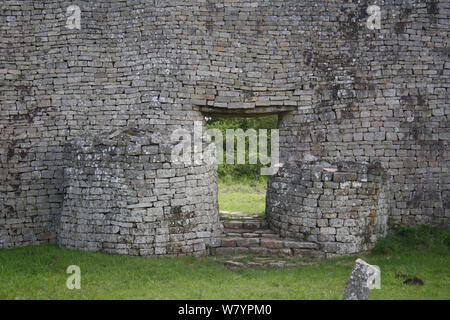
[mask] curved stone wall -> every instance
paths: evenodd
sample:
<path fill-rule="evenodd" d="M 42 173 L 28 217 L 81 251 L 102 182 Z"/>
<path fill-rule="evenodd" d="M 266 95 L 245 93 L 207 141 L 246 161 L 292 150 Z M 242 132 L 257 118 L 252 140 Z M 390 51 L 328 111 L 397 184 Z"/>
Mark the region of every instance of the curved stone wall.
<path fill-rule="evenodd" d="M 221 232 L 219 224 L 217 204 L 217 188 L 210 188 L 216 184 L 216 166 L 187 166 L 183 164 L 173 164 L 171 160 L 170 145 L 161 140 L 161 135 L 129 129 L 114 132 L 104 137 L 77 139 L 67 146 L 67 159 L 65 173 L 65 192 L 58 241 L 60 245 L 65 247 L 130 255 L 157 255 L 206 254 L 207 248 L 216 246 L 216 238 Z"/>
<path fill-rule="evenodd" d="M 354 163 L 342 162 L 331 164 L 323 162 L 321 163 L 292 163 L 285 165 L 271 181 L 267 199 L 268 208 L 266 214 L 270 227 L 278 232 L 282 237 L 293 238 L 319 243 L 323 252 L 328 256 L 357 253 L 371 249 L 379 238 L 386 235 L 390 195 L 389 188 L 389 178 L 381 167 Z"/>

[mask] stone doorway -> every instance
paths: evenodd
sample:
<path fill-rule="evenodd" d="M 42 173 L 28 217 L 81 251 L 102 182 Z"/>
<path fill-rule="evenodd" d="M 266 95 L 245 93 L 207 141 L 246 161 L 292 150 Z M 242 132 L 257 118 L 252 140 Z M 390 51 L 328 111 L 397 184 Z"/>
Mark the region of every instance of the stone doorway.
<path fill-rule="evenodd" d="M 272 135 L 277 134 L 276 130 L 278 126 L 278 114 L 258 117 L 245 117 L 239 116 L 227 117 L 205 116 L 206 128 L 212 140 L 216 142 L 218 167 L 219 212 L 225 219 L 240 218 L 264 218 L 268 176 L 263 173 L 263 168 L 271 166 L 271 141 Z"/>

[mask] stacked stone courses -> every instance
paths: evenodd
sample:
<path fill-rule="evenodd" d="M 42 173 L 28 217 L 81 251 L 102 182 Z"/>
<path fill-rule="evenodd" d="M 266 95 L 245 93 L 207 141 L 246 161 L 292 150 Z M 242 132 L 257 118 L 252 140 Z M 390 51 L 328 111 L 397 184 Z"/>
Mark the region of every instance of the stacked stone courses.
<path fill-rule="evenodd" d="M 373 247 L 378 239 L 386 235 L 389 201 L 389 179 L 381 168 L 375 165 L 371 166 L 353 163 L 343 162 L 334 164 L 320 163 L 313 164 L 291 163 L 282 168 L 279 173 L 271 182 L 267 200 L 268 209 L 266 213 L 268 221 L 271 227 L 284 237 L 300 239 L 320 244 L 323 252 L 329 257 L 336 255 L 350 254 L 367 251 Z"/>
<path fill-rule="evenodd" d="M 129 129 L 124 131 L 116 131 L 104 137 L 77 139 L 66 147 L 67 163 L 65 173 L 65 195 L 60 223 L 58 243 L 65 247 L 130 255 L 156 255 L 205 254 L 206 249 L 217 245 L 215 239 L 220 233 L 217 205 L 217 190 L 209 186 L 216 184 L 215 166 L 196 166 L 172 165 L 169 146 L 162 141 L 159 135 Z"/>
<path fill-rule="evenodd" d="M 218 218 L 216 166 L 207 164 L 174 165 L 169 158 L 172 148 L 171 133 L 178 128 L 192 130 L 195 121 L 204 121 L 205 116 L 240 116 L 279 115 L 280 163 L 284 166 L 268 182 L 267 213 L 269 227 L 280 236 L 314 242 L 329 256 L 368 250 L 385 233 L 388 222 L 409 225 L 425 224 L 448 227 L 450 214 L 449 116 L 450 54 L 449 49 L 450 3 L 444 0 L 340 1 L 292 0 L 239 0 L 11 1 L 0 2 L 0 248 L 55 243 L 65 247 L 133 255 L 207 254 L 209 248 L 218 246 L 221 228 Z M 69 5 L 78 5 L 81 11 L 81 29 L 68 29 L 66 25 Z M 370 30 L 366 24 L 370 4 L 381 8 L 381 28 Z M 354 215 L 361 225 L 340 227 L 339 215 Z M 318 181 L 312 173 L 325 164 L 338 169 L 337 173 L 322 171 Z M 352 163 L 356 171 L 346 172 L 345 163 Z"/>

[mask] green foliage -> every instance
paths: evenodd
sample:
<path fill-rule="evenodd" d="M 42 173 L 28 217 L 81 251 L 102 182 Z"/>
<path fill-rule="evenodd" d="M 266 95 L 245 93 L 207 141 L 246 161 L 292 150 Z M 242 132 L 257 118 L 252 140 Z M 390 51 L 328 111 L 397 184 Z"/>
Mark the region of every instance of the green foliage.
<path fill-rule="evenodd" d="M 218 170 L 218 176 L 221 181 L 228 182 L 235 180 L 251 182 L 263 182 L 267 181 L 267 176 L 261 176 L 260 169 L 269 165 L 262 165 L 258 158 L 258 164 L 249 164 L 249 142 L 246 138 L 246 164 L 233 164 L 225 164 L 226 136 L 226 129 L 241 129 L 245 132 L 249 129 L 255 129 L 259 137 L 259 129 L 277 129 L 278 116 L 276 115 L 254 118 L 212 118 L 207 120 L 207 129 L 215 128 L 220 130 L 223 136 L 223 145 L 224 155 L 223 164 L 220 164 Z M 270 156 L 271 136 L 268 130 L 268 146 L 267 155 Z M 236 138 L 235 140 L 235 151 L 237 147 Z"/>
<path fill-rule="evenodd" d="M 376 246 L 373 250 L 373 253 L 382 254 L 393 254 L 398 252 L 411 250 L 432 251 L 444 254 L 450 254 L 450 230 L 442 228 L 438 228 L 424 225 L 418 227 L 414 227 L 397 225 L 397 226 L 392 227 L 392 230 L 387 237 L 378 241 Z"/>

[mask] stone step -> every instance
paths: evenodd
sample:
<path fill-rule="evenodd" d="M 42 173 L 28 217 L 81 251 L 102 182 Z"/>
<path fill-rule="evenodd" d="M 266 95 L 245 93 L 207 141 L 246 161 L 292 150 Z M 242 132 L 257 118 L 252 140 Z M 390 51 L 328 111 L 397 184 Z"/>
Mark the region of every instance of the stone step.
<path fill-rule="evenodd" d="M 267 224 L 266 220 L 260 219 L 255 219 L 251 220 L 243 220 L 245 221 L 239 220 L 234 220 L 222 221 L 222 223 L 225 229 L 248 229 L 252 230 L 259 229 L 263 229 L 267 228 Z"/>
<path fill-rule="evenodd" d="M 281 268 L 289 267 L 308 266 L 317 264 L 312 262 L 293 262 L 282 260 L 267 260 L 267 258 L 263 258 L 266 260 L 259 260 L 258 262 L 250 261 L 241 262 L 232 260 L 224 261 L 224 265 L 229 268 Z"/>
<path fill-rule="evenodd" d="M 225 229 L 224 232 L 224 236 L 241 237 L 247 237 L 245 238 L 252 237 L 257 237 L 276 238 L 280 238 L 277 234 L 272 231 L 268 229 L 253 230 L 249 229 Z"/>
<path fill-rule="evenodd" d="M 220 237 L 221 247 L 262 247 L 270 249 L 281 249 L 285 248 L 292 249 L 310 249 L 315 250 L 319 249 L 319 245 L 315 243 L 311 242 L 302 242 L 289 239 L 280 239 L 260 238 L 250 237 L 252 238 L 236 237 Z"/>
<path fill-rule="evenodd" d="M 289 249 L 271 249 L 259 247 L 217 247 L 219 248 L 215 248 L 215 254 L 222 255 L 244 254 L 249 253 L 253 254 L 272 255 L 291 255 L 291 250 Z"/>
<path fill-rule="evenodd" d="M 276 239 L 280 239 L 280 238 L 277 234 L 271 233 L 231 233 L 233 232 L 224 234 L 224 237 L 233 237 L 252 238 L 265 238 Z"/>
<path fill-rule="evenodd" d="M 252 219 L 248 220 L 228 220 L 222 221 L 224 227 L 222 236 L 220 239 L 220 246 L 214 249 L 215 253 L 228 255 L 248 253 L 252 254 L 273 255 L 306 256 L 309 257 L 321 257 L 318 244 L 310 242 L 304 242 L 293 239 L 288 239 L 282 238 L 277 234 L 268 228 L 267 222 L 262 219 Z"/>
<path fill-rule="evenodd" d="M 324 253 L 317 250 L 307 249 L 295 249 L 289 248 L 273 249 L 262 247 L 219 247 L 214 249 L 214 254 L 219 255 L 226 255 L 245 254 L 268 255 L 284 255 L 301 257 L 320 258 L 324 258 Z"/>

